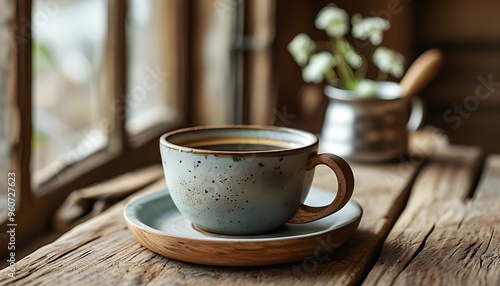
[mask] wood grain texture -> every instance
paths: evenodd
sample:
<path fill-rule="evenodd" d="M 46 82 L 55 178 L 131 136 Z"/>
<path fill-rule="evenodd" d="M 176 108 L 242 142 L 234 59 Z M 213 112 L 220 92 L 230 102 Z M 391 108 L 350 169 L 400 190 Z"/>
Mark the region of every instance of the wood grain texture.
<path fill-rule="evenodd" d="M 2 138 L 0 141 L 0 174 L 7 174 L 10 169 L 10 144 L 9 140 L 4 140 L 3 138 L 9 138 L 11 130 L 10 107 L 8 92 L 9 94 L 9 80 L 11 72 L 10 69 L 10 57 L 12 41 L 11 34 L 12 36 L 11 27 L 11 2 L 3 0 L 4 1 L 0 1 L 0 43 L 2 43 L 2 48 L 0 51 L 0 138 Z M 2 221 L 7 218 L 7 190 L 2 189 L 0 192 L 0 220 Z M 3 175 L 0 179 L 0 183 L 3 187 L 7 185 L 7 177 Z"/>
<path fill-rule="evenodd" d="M 161 285 L 172 284 L 189 285 L 199 283 L 226 285 L 266 285 L 273 284 L 300 285 L 307 281 L 307 285 L 321 285 L 337 283 L 345 285 L 354 284 L 363 276 L 367 266 L 385 237 L 404 204 L 405 192 L 415 173 L 415 167 L 401 168 L 401 163 L 395 162 L 381 166 L 353 166 L 354 174 L 359 177 L 354 196 L 364 209 L 364 216 L 355 235 L 344 244 L 329 255 L 317 255 L 313 253 L 304 260 L 294 263 L 263 267 L 211 267 L 185 263 L 162 257 L 142 247 L 127 229 L 122 214 L 124 202 L 118 204 L 102 214 L 76 227 L 51 244 L 41 248 L 17 263 L 18 272 L 14 280 L 5 279 L 8 269 L 0 271 L 1 285 L 11 284 L 18 285 L 97 284 L 142 284 Z M 317 184 L 332 189 L 337 183 L 331 181 L 331 171 L 319 169 Z M 385 179 L 394 176 L 390 181 Z"/>
<path fill-rule="evenodd" d="M 476 185 L 483 162 L 483 156 L 479 149 L 470 147 L 456 147 L 440 152 L 425 166 L 414 185 L 408 205 L 388 237 L 379 260 L 364 282 L 364 285 L 400 285 L 404 284 L 419 285 L 500 285 L 500 264 L 499 259 L 500 241 L 498 233 L 500 201 L 499 191 L 500 175 L 500 156 L 490 157 L 487 163 L 476 191 Z"/>
<path fill-rule="evenodd" d="M 9 5 L 10 11 L 3 11 L 9 15 L 10 23 L 4 23 L 10 25 L 10 49 L 8 87 L 7 95 L 9 104 L 9 115 L 10 133 L 7 140 L 10 148 L 10 170 L 16 173 L 16 198 L 22 197 L 22 200 L 16 199 L 16 221 L 18 225 L 16 229 L 16 245 L 22 245 L 43 228 L 38 217 L 30 217 L 29 212 L 19 212 L 23 209 L 33 208 L 36 200 L 31 191 L 30 161 L 31 153 L 32 123 L 32 103 L 31 99 L 32 79 L 32 53 L 31 22 L 25 20 L 31 17 L 31 1 L 11 1 Z M 0 257 L 7 253 L 7 239 L 0 239 Z M 0 233 L 4 234 L 7 229 L 6 221 L 0 224 Z"/>
<path fill-rule="evenodd" d="M 54 215 L 52 222 L 52 227 L 58 230 L 68 230 L 70 226 L 73 226 L 101 213 L 110 206 L 123 199 L 133 193 L 158 180 L 163 177 L 163 170 L 161 165 L 154 165 L 139 170 L 133 171 L 93 186 L 73 191 Z"/>

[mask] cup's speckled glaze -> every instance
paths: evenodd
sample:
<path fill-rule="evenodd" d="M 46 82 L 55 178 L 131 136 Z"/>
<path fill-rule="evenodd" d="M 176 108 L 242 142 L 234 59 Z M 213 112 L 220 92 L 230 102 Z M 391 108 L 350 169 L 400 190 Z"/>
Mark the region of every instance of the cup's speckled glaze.
<path fill-rule="evenodd" d="M 211 232 L 227 234 L 255 234 L 270 231 L 279 227 L 292 218 L 306 198 L 313 179 L 314 168 L 308 169 L 308 161 L 318 153 L 318 138 L 310 133 L 288 128 L 249 126 L 226 126 L 224 127 L 197 127 L 178 130 L 163 135 L 160 139 L 160 148 L 165 177 L 173 200 L 179 211 L 197 226 Z M 202 146 L 220 145 L 221 144 L 242 144 L 246 149 L 226 151 L 202 149 Z M 277 147 L 270 150 L 257 150 L 251 147 L 263 144 Z"/>

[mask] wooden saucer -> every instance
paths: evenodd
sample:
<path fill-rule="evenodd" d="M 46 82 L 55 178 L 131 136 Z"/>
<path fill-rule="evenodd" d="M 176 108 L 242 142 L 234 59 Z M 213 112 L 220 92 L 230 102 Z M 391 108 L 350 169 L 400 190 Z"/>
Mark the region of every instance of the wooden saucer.
<path fill-rule="evenodd" d="M 182 261 L 200 264 L 224 266 L 244 266 L 267 265 L 291 262 L 326 253 L 337 247 L 347 240 L 358 227 L 362 214 L 362 209 L 358 203 L 352 200 L 339 212 L 314 222 L 303 224 L 287 224 L 273 232 L 259 235 L 243 236 L 222 235 L 210 233 L 196 228 L 177 210 L 167 190 L 161 192 L 147 194 L 128 203 L 124 209 L 124 216 L 129 229 L 142 245 L 154 252 L 167 257 Z M 334 197 L 334 192 L 317 189 L 312 187 L 306 203 L 319 206 L 328 204 Z"/>

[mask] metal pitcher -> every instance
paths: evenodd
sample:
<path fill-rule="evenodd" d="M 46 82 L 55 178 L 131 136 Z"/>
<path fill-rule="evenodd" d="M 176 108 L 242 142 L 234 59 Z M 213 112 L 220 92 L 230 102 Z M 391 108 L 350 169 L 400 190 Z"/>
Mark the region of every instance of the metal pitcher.
<path fill-rule="evenodd" d="M 392 82 L 380 82 L 377 89 L 377 98 L 359 98 L 351 91 L 328 86 L 325 89 L 325 93 L 329 98 L 330 102 L 327 109 L 321 134 L 320 147 L 321 151 L 333 153 L 352 161 L 377 162 L 394 159 L 407 153 L 408 139 L 408 134 L 420 127 L 424 117 L 424 113 L 422 101 L 416 97 L 408 100 L 402 96 L 403 92 L 399 84 Z"/>

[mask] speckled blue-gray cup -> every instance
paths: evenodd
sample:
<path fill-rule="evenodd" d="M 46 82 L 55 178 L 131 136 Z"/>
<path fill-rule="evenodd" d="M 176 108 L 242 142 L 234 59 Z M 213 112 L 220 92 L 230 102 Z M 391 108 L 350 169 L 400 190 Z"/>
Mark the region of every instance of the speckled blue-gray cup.
<path fill-rule="evenodd" d="M 314 134 L 296 129 L 266 126 L 217 126 L 213 127 L 195 127 L 177 130 L 164 134 L 160 139 L 160 148 L 165 178 L 173 201 L 180 212 L 196 226 L 206 231 L 223 234 L 244 235 L 257 234 L 271 231 L 287 223 L 307 223 L 327 216 L 341 209 L 351 197 L 354 185 L 353 174 L 348 164 L 340 157 L 330 154 L 318 154 L 318 139 Z M 303 204 L 311 186 L 315 165 L 324 164 L 331 168 L 337 177 L 338 187 L 336 197 L 329 205 L 322 207 L 311 207 Z"/>

